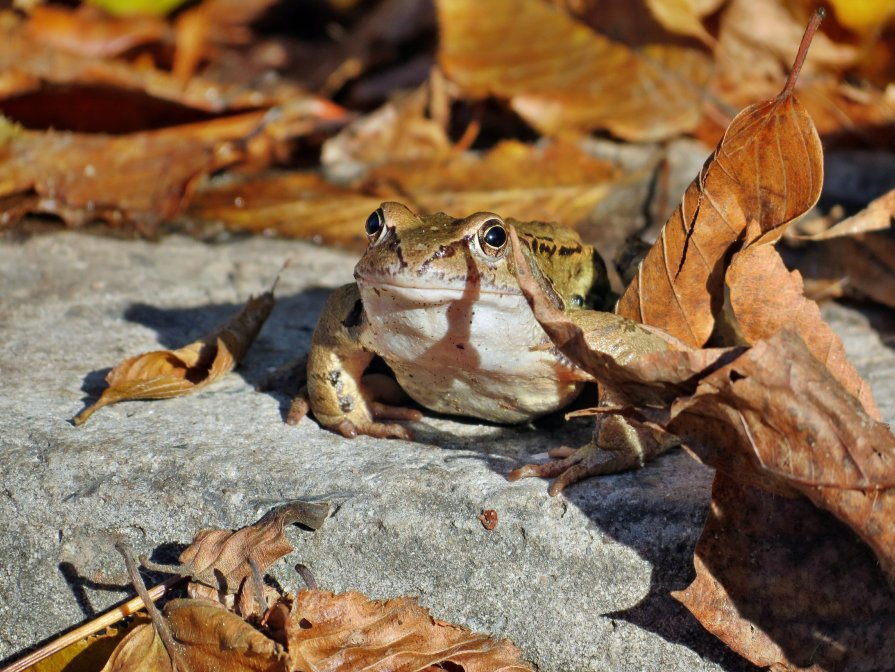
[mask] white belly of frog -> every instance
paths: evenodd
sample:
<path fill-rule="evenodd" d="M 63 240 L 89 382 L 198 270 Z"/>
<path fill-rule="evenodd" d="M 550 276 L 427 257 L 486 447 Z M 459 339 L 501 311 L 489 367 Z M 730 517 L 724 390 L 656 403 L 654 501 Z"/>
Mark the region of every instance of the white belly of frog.
<path fill-rule="evenodd" d="M 458 289 L 416 288 L 358 282 L 369 328 L 366 346 L 384 359 L 393 370 L 401 387 L 417 402 L 437 412 L 476 417 L 496 422 L 517 423 L 554 411 L 568 404 L 582 390 L 582 373 L 557 354 L 521 294 L 476 291 L 474 296 Z"/>

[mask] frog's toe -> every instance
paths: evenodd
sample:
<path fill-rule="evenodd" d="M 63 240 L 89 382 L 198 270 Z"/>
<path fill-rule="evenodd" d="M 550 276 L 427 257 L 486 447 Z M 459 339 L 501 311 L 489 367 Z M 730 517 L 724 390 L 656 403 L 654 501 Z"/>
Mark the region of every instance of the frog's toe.
<path fill-rule="evenodd" d="M 620 452 L 604 450 L 592 444 L 589 444 L 571 452 L 566 448 L 550 451 L 553 456 L 565 455 L 565 457 L 543 464 L 529 464 L 514 470 L 508 474 L 508 480 L 513 481 L 529 477 L 556 478 L 547 491 L 553 497 L 570 485 L 593 476 L 616 473 L 641 466 L 640 456 L 630 452 Z"/>
<path fill-rule="evenodd" d="M 310 403 L 306 388 L 302 388 L 292 401 L 286 415 L 285 423 L 291 425 L 296 425 L 300 423 L 303 418 L 307 415 L 310 410 Z"/>
<path fill-rule="evenodd" d="M 423 415 L 419 410 L 401 406 L 394 406 L 374 401 L 369 403 L 369 407 L 373 417 L 377 420 L 395 420 L 417 422 L 423 419 Z"/>
<path fill-rule="evenodd" d="M 409 429 L 399 424 L 395 423 L 368 422 L 360 424 L 356 424 L 350 420 L 344 418 L 336 427 L 336 431 L 346 438 L 354 438 L 359 435 L 365 435 L 377 438 L 395 438 L 405 440 L 413 440 L 413 432 Z"/>

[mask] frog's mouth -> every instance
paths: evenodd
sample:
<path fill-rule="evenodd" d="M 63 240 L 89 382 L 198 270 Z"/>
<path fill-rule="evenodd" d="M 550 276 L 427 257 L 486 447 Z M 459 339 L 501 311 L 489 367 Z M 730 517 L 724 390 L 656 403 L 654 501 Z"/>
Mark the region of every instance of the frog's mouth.
<path fill-rule="evenodd" d="M 439 284 L 431 284 L 415 283 L 410 280 L 403 281 L 393 277 L 381 278 L 366 276 L 356 275 L 356 279 L 361 290 L 377 291 L 395 293 L 407 296 L 417 294 L 421 297 L 442 297 L 457 300 L 485 296 L 510 296 L 517 297 L 523 295 L 518 286 L 499 287 L 489 286 L 483 286 L 478 282 L 471 282 L 466 279 L 458 279 L 457 283 L 447 282 Z"/>

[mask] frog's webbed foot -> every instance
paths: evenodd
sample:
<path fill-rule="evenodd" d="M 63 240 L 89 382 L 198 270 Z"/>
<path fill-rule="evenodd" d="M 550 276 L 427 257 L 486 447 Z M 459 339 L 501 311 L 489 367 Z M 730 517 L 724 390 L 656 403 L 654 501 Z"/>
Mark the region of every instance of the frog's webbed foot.
<path fill-rule="evenodd" d="M 632 452 L 616 452 L 603 449 L 592 442 L 577 449 L 564 449 L 558 454 L 554 450 L 547 453 L 552 457 L 563 457 L 544 464 L 528 464 L 514 470 L 508 475 L 508 480 L 513 481 L 529 477 L 552 478 L 557 479 L 548 487 L 548 493 L 552 496 L 559 494 L 568 486 L 592 476 L 616 473 L 642 466 L 640 458 Z"/>
<path fill-rule="evenodd" d="M 553 497 L 570 485 L 593 476 L 610 474 L 642 467 L 645 463 L 665 451 L 679 444 L 679 440 L 674 436 L 653 431 L 647 428 L 634 426 L 622 417 L 609 415 L 601 417 L 595 430 L 593 440 L 588 444 L 577 449 L 562 448 L 548 452 L 551 457 L 560 458 L 545 464 L 529 464 L 514 470 L 507 477 L 512 481 L 528 477 L 556 478 L 547 491 Z"/>

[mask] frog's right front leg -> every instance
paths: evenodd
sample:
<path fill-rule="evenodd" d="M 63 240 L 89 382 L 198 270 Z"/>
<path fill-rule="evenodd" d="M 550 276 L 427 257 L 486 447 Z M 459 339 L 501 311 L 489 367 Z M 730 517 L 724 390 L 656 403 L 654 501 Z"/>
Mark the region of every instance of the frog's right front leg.
<path fill-rule="evenodd" d="M 313 335 L 307 366 L 307 383 L 310 408 L 318 422 L 325 427 L 348 437 L 364 434 L 377 437 L 411 439 L 413 432 L 399 424 L 379 422 L 383 420 L 418 420 L 422 417 L 418 410 L 387 405 L 374 400 L 363 385 L 362 376 L 375 355 L 361 344 L 367 326 L 358 289 L 355 283 L 338 288 L 328 299 Z"/>

